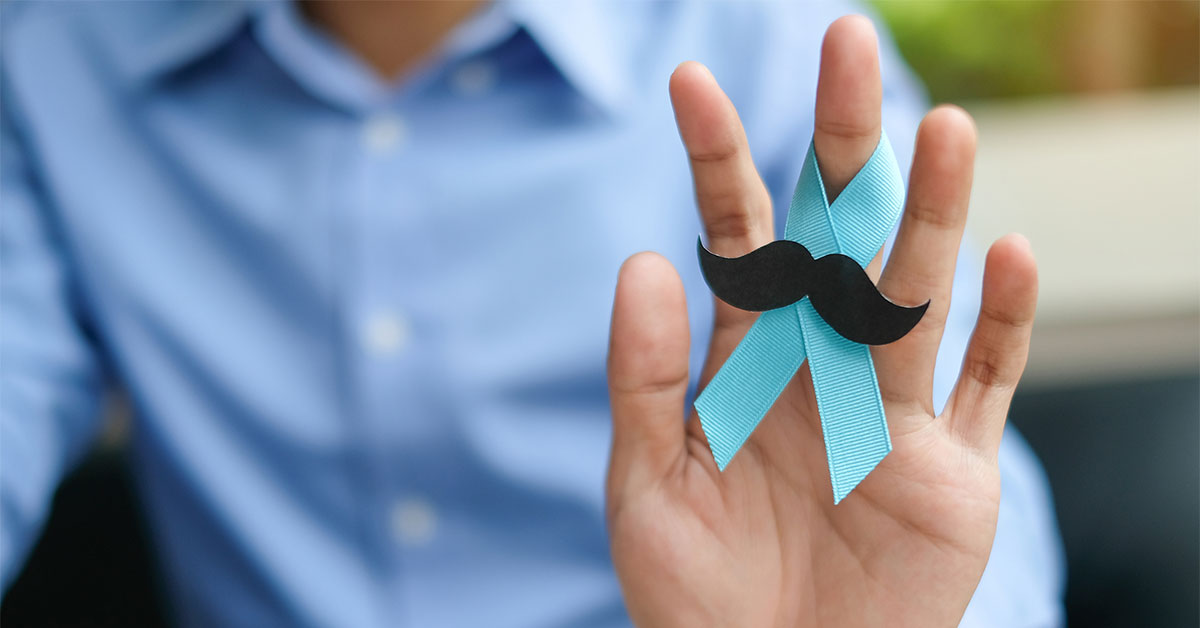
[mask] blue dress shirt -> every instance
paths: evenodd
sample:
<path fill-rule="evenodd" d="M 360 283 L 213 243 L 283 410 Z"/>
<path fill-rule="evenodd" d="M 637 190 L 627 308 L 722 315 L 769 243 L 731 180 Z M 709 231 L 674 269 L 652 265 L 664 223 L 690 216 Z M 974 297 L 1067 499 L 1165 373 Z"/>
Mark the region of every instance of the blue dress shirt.
<path fill-rule="evenodd" d="M 385 84 L 288 3 L 22 4 L 4 7 L 0 392 L 3 585 L 11 583 L 45 518 L 54 487 L 95 436 L 106 379 L 118 381 L 136 410 L 130 453 L 177 620 L 187 626 L 622 626 L 628 623 L 608 556 L 601 499 L 610 428 L 603 366 L 615 273 L 625 257 L 645 248 L 664 253 L 681 272 L 689 295 L 694 365 L 702 359 L 711 321 L 711 298 L 698 273 L 694 244 L 700 230 L 687 166 L 666 93 L 674 65 L 690 57 L 708 64 L 741 112 L 760 171 L 784 211 L 809 142 L 820 38 L 827 24 L 849 8 L 837 5 L 627 3 L 563 7 L 529 2 L 496 3 L 466 22 L 400 84 Z M 1011 432 L 1002 445 L 1003 497 L 995 549 L 964 626 L 1050 626 L 1061 621 L 1062 561 L 1044 479 L 1028 448 Z M 960 264 L 951 319 L 938 364 L 936 397 L 945 401 L 978 307 L 979 263 L 969 252 Z M 925 103 L 894 51 L 884 44 L 885 123 L 904 164 Z"/>

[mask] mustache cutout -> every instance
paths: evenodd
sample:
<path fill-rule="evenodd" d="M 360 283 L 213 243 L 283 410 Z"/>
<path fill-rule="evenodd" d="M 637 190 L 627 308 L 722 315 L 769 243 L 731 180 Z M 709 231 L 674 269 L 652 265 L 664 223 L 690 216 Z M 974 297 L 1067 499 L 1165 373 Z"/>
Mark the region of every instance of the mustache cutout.
<path fill-rule="evenodd" d="M 725 258 L 708 251 L 698 237 L 698 251 L 702 273 L 712 292 L 723 301 L 737 308 L 750 311 L 764 311 L 791 305 L 808 296 L 815 310 L 830 327 L 845 338 L 861 344 L 880 345 L 891 343 L 906 335 L 922 318 L 930 302 L 912 308 L 897 305 L 880 293 L 863 268 L 849 256 L 832 254 L 815 259 L 803 245 L 789 240 L 776 240 L 740 257 Z"/>

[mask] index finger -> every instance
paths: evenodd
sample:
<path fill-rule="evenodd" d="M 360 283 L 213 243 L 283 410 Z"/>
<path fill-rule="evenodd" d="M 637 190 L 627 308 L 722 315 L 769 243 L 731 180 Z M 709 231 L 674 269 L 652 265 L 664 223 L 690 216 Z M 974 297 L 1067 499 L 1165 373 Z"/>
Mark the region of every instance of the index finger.
<path fill-rule="evenodd" d="M 744 129 L 733 105 L 706 67 L 696 62 L 685 62 L 676 69 L 670 80 L 670 93 L 680 135 L 688 154 L 699 209 L 709 240 L 710 251 L 725 256 L 739 256 L 770 241 L 773 236 L 771 200 L 753 162 Z"/>

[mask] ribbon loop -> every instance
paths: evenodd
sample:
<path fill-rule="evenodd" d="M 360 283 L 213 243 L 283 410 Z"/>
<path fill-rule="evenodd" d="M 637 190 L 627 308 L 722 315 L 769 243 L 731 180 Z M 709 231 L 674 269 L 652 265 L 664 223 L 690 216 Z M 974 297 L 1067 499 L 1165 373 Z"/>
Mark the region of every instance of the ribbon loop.
<path fill-rule="evenodd" d="M 849 341 L 836 333 L 819 317 L 807 297 L 797 303 L 763 313 L 694 403 L 718 467 L 723 471 L 782 392 L 804 360 L 809 359 L 836 503 L 841 501 L 891 450 L 890 436 L 869 347 Z M 880 250 L 900 214 L 903 203 L 903 183 L 887 136 L 883 134 L 872 156 L 831 205 L 828 201 L 813 145 L 809 146 L 788 214 L 784 237 L 802 244 L 816 257 L 836 253 L 847 255 L 865 267 Z"/>

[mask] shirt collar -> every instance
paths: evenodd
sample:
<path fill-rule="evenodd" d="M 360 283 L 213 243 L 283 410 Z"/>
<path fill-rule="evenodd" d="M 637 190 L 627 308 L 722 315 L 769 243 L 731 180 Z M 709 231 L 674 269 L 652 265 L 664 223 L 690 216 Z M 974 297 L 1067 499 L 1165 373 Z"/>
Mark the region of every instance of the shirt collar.
<path fill-rule="evenodd" d="M 634 47 L 629 26 L 598 2 L 572 2 L 569 10 L 544 0 L 496 0 L 498 9 L 526 31 L 560 73 L 576 90 L 608 112 L 615 113 L 627 105 L 632 93 L 632 52 Z M 120 70 L 137 84 L 147 84 L 201 59 L 232 40 L 248 20 L 264 12 L 269 2 L 248 2 L 244 0 L 225 0 L 220 2 L 164 2 L 138 6 L 142 10 L 102 24 L 101 34 L 107 41 Z M 460 45 L 469 45 L 471 28 L 469 23 L 450 37 Z"/>
<path fill-rule="evenodd" d="M 617 113 L 630 103 L 633 89 L 633 62 L 632 53 L 635 48 L 629 22 L 614 14 L 613 8 L 604 6 L 599 2 L 571 2 L 569 11 L 563 5 L 545 0 L 501 0 L 502 4 L 516 22 L 526 30 L 558 70 L 575 89 L 610 113 Z M 625 11 L 634 7 L 622 6 Z"/>
<path fill-rule="evenodd" d="M 98 33 L 121 73 L 135 85 L 145 85 L 184 67 L 216 50 L 219 46 L 230 41 L 246 21 L 251 12 L 251 6 L 245 0 L 226 0 L 219 2 L 173 2 L 137 3 L 137 10 L 98 12 Z"/>

